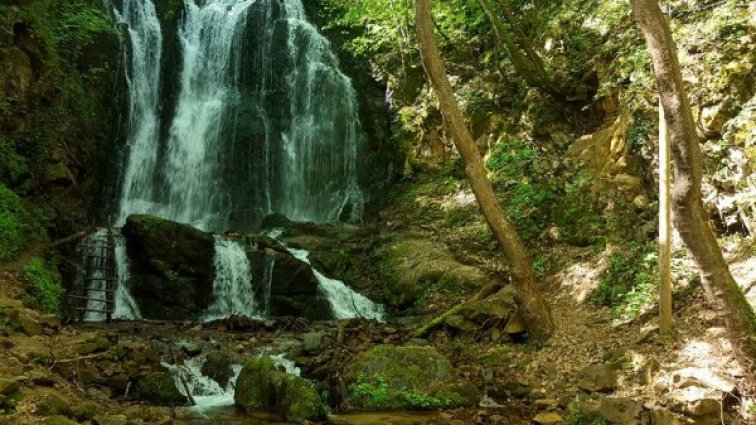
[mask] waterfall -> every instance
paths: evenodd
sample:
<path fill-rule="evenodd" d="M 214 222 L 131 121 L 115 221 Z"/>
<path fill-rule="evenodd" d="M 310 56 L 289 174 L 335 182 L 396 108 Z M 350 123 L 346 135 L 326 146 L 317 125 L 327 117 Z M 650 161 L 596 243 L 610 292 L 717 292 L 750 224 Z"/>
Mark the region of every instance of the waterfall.
<path fill-rule="evenodd" d="M 149 211 L 155 194 L 154 176 L 157 166 L 159 146 L 157 142 L 160 123 L 158 112 L 159 98 L 160 65 L 162 54 L 162 32 L 154 5 L 151 0 L 123 0 L 120 11 L 113 3 L 114 16 L 117 22 L 126 28 L 126 34 L 120 34 L 125 66 L 129 99 L 129 131 L 126 144 L 128 154 L 123 179 L 118 216 L 118 224 L 124 223 L 127 216 L 134 212 Z"/>
<path fill-rule="evenodd" d="M 213 294 L 214 301 L 208 308 L 204 316 L 204 321 L 209 321 L 221 319 L 236 315 L 241 315 L 252 318 L 257 318 L 261 317 L 254 299 L 252 288 L 252 270 L 247 256 L 243 246 L 236 241 L 216 236 L 215 242 Z"/>
<path fill-rule="evenodd" d="M 88 290 L 84 320 L 88 322 L 100 322 L 106 320 L 106 311 L 112 308 L 112 318 L 117 319 L 133 320 L 141 318 L 139 308 L 127 290 L 128 280 L 128 261 L 124 239 L 118 235 L 108 235 L 108 229 L 99 228 L 84 239 L 80 256 L 83 260 L 84 267 L 79 272 L 77 278 L 77 285 Z M 106 270 L 112 267 L 115 274 L 113 305 L 109 305 L 107 301 L 108 281 L 110 277 Z M 108 247 L 110 243 L 114 244 L 114 264 L 109 264 Z"/>
<path fill-rule="evenodd" d="M 185 396 L 191 395 L 196 404 L 193 409 L 201 411 L 209 408 L 227 406 L 232 406 L 234 403 L 234 392 L 237 379 L 242 368 L 241 365 L 232 365 L 233 374 L 229 381 L 225 387 L 221 387 L 219 383 L 203 374 L 201 370 L 205 360 L 204 358 L 196 357 L 187 361 L 182 365 L 172 365 L 164 363 L 162 365 L 167 368 L 172 375 L 177 389 Z"/>
<path fill-rule="evenodd" d="M 275 264 L 275 257 L 271 256 L 265 256 L 265 262 L 263 276 L 263 283 L 262 287 L 263 291 L 263 308 L 262 317 L 270 317 L 270 300 L 272 288 L 273 271 Z"/>
<path fill-rule="evenodd" d="M 129 268 L 128 258 L 126 250 L 125 240 L 121 236 L 114 239 L 114 250 L 116 274 L 116 281 L 114 299 L 114 307 L 113 318 L 124 320 L 136 320 L 141 318 L 141 314 L 138 306 L 128 290 Z"/>
<path fill-rule="evenodd" d="M 359 120 L 356 94 L 348 77 L 340 71 L 338 60 L 329 43 L 307 19 L 301 0 L 185 0 L 178 32 L 165 34 L 166 38 L 175 36 L 181 49 L 181 69 L 164 69 L 163 73 L 179 73 L 176 99 L 161 99 L 161 67 L 167 63 L 163 52 L 164 32 L 152 0 L 111 0 L 114 16 L 124 30 L 121 35 L 129 98 L 129 123 L 116 224 L 122 225 L 129 214 L 143 213 L 190 224 L 205 230 L 219 232 L 232 228 L 243 230 L 257 227 L 264 216 L 277 211 L 295 220 L 322 222 L 362 219 L 364 197 L 358 182 L 357 158 L 364 136 Z M 124 285 L 127 274 L 125 257 L 118 264 L 119 284 L 116 295 L 118 316 L 126 319 L 140 316 Z M 242 314 L 255 313 L 248 305 L 235 307 L 230 299 L 224 306 L 214 304 L 207 314 L 226 314 L 226 306 Z M 321 277 L 325 292 L 343 293 L 338 284 Z M 216 276 L 218 285 L 232 285 L 236 276 Z M 215 273 L 239 272 L 231 267 L 219 267 Z M 220 251 L 230 253 L 229 243 L 219 243 Z M 267 310 L 269 291 L 262 298 Z"/>
<path fill-rule="evenodd" d="M 218 174 L 223 156 L 224 125 L 235 104 L 239 103 L 240 95 L 235 83 L 238 79 L 241 40 L 249 6 L 256 1 L 217 0 L 205 2 L 201 7 L 193 1 L 186 1 L 184 20 L 179 32 L 183 53 L 183 69 L 181 73 L 181 88 L 167 146 L 168 150 L 164 172 L 168 188 L 166 209 L 157 213 L 174 220 L 193 224 L 201 228 L 216 230 L 225 230 L 225 210 L 230 206 L 225 203 L 222 191 L 217 192 Z"/>
<path fill-rule="evenodd" d="M 325 276 L 314 268 L 311 268 L 319 284 L 319 287 L 326 297 L 330 305 L 333 316 L 337 319 L 346 319 L 360 317 L 367 319 L 374 319 L 380 321 L 384 321 L 384 310 L 382 305 L 373 302 L 363 295 L 356 292 L 350 288 L 342 281 Z M 308 251 L 299 249 L 287 248 L 288 251 L 296 258 L 311 265 Z"/>
<path fill-rule="evenodd" d="M 122 12 L 115 11 L 119 21 L 127 25 L 133 53 L 128 76 L 132 124 L 128 142 L 128 157 L 120 202 L 119 223 L 132 213 L 146 213 L 194 225 L 208 231 L 223 231 L 229 228 L 254 228 L 264 216 L 277 211 L 292 219 L 322 222 L 337 221 L 345 216 L 355 222 L 361 218 L 364 198 L 357 179 L 357 155 L 364 136 L 360 123 L 356 95 L 349 79 L 339 69 L 338 60 L 327 41 L 307 19 L 301 0 L 184 0 L 184 13 L 177 35 L 181 47 L 182 59 L 178 92 L 167 136 L 160 138 L 158 116 L 162 35 L 151 0 L 125 0 Z"/>

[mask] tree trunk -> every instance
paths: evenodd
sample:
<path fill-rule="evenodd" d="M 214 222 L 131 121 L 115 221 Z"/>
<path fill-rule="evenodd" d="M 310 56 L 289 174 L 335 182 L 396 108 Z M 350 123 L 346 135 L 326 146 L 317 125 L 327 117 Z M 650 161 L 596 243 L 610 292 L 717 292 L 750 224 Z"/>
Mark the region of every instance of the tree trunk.
<path fill-rule="evenodd" d="M 702 156 L 698 143 L 695 124 L 685 91 L 675 45 L 669 25 L 656 0 L 631 0 L 632 9 L 639 26 L 645 37 L 653 62 L 656 81 L 672 141 L 672 156 L 675 168 L 674 188 L 672 196 L 675 225 L 701 271 L 703 284 L 713 296 L 714 308 L 722 310 L 728 323 L 728 327 L 735 337 L 732 342 L 742 345 L 743 353 L 756 359 L 756 342 L 753 337 L 756 332 L 756 317 L 745 297 L 732 276 L 707 220 L 701 197 L 702 173 Z"/>
<path fill-rule="evenodd" d="M 663 107 L 660 99 L 659 106 L 659 223 L 659 272 L 660 276 L 659 297 L 659 308 L 660 334 L 664 336 L 670 336 L 672 327 L 672 295 L 671 272 L 671 237 L 672 233 L 671 218 L 671 193 L 670 189 L 671 179 L 670 148 L 669 134 Z"/>
<path fill-rule="evenodd" d="M 421 54 L 427 74 L 439 100 L 440 108 L 453 137 L 456 146 L 464 162 L 466 175 L 488 225 L 502 249 L 509 265 L 514 292 L 522 314 L 529 327 L 529 334 L 534 341 L 542 342 L 549 338 L 553 330 L 553 323 L 549 308 L 536 286 L 529 256 L 514 228 L 503 212 L 495 195 L 479 152 L 465 123 L 446 73 L 445 66 L 434 39 L 430 0 L 415 0 L 416 22 Z"/>

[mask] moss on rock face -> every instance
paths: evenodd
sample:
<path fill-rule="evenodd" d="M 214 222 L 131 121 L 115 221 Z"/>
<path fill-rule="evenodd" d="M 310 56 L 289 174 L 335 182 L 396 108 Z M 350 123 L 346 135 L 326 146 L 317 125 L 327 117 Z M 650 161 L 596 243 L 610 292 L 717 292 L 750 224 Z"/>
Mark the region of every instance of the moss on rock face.
<path fill-rule="evenodd" d="M 279 371 L 270 357 L 252 358 L 246 363 L 237 380 L 237 385 L 234 398 L 236 405 L 248 412 L 261 411 L 274 413 L 283 417 L 290 421 L 315 420 L 325 419 L 327 410 L 315 389 L 305 380 L 299 377 Z"/>
<path fill-rule="evenodd" d="M 387 345 L 381 345 L 357 356 L 347 368 L 347 383 L 350 400 L 357 410 L 405 410 L 468 407 L 477 405 L 481 395 L 471 383 L 457 377 L 450 362 L 432 347 L 399 347 Z"/>
<path fill-rule="evenodd" d="M 478 288 L 486 284 L 489 279 L 481 270 L 461 263 L 454 258 L 449 250 L 429 239 L 413 238 L 407 238 L 393 242 L 382 248 L 380 255 L 382 264 L 388 275 L 384 282 L 384 293 L 387 301 L 392 307 L 405 308 L 413 306 L 425 291 L 432 288 L 436 290 L 459 293 L 464 293 L 472 289 Z"/>
<path fill-rule="evenodd" d="M 20 253 L 34 243 L 44 239 L 44 232 L 36 217 L 40 215 L 28 206 L 19 196 L 0 182 L 0 261 L 12 261 L 18 258 Z"/>
<path fill-rule="evenodd" d="M 162 405 L 182 405 L 186 403 L 187 399 L 176 387 L 173 377 L 168 372 L 155 372 L 138 379 L 135 386 L 134 392 L 137 398 L 146 401 Z"/>

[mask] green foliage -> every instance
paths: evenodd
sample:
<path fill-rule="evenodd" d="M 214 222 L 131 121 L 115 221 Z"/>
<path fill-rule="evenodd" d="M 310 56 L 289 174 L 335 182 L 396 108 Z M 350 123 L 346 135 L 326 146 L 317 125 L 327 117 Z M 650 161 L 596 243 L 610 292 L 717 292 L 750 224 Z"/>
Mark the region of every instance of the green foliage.
<path fill-rule="evenodd" d="M 97 7 L 90 2 L 84 2 L 80 0 L 67 3 L 64 9 L 63 16 L 60 25 L 63 30 L 61 38 L 61 42 L 68 47 L 71 52 L 77 52 L 84 46 L 90 45 L 96 41 L 98 36 L 104 33 L 108 34 L 115 35 L 115 30 L 111 19 L 101 7 Z"/>
<path fill-rule="evenodd" d="M 608 257 L 609 267 L 600 280 L 598 287 L 590 299 L 595 303 L 608 306 L 620 317 L 633 317 L 642 312 L 644 308 L 654 302 L 657 278 L 656 266 L 657 262 L 656 247 L 652 241 L 645 244 L 630 243 L 627 249 L 610 253 Z"/>
<path fill-rule="evenodd" d="M 371 379 L 367 379 L 364 374 L 359 374 L 354 384 L 350 385 L 348 389 L 349 395 L 352 400 L 361 400 L 361 405 L 379 407 L 384 405 L 390 401 L 388 393 L 388 383 L 385 378 L 379 375 L 374 375 Z"/>
<path fill-rule="evenodd" d="M 0 136 L 0 164 L 3 164 L 3 168 L 0 172 L 0 181 L 5 181 L 11 183 L 17 183 L 25 176 L 29 173 L 29 168 L 28 159 L 18 153 L 14 142 Z"/>
<path fill-rule="evenodd" d="M 529 240 L 537 237 L 548 223 L 549 215 L 542 215 L 544 210 L 548 210 L 548 205 L 556 200 L 556 193 L 549 183 L 539 180 L 531 181 L 530 176 L 536 174 L 534 168 L 541 155 L 534 147 L 515 139 L 511 139 L 494 145 L 487 162 L 487 166 L 494 175 L 493 182 L 497 189 L 503 196 L 502 206 L 524 240 Z"/>
<path fill-rule="evenodd" d="M 44 232 L 38 221 L 41 213 L 29 206 L 15 193 L 0 182 L 0 261 L 12 261 L 18 258 L 19 254 L 33 243 L 43 240 Z"/>
<path fill-rule="evenodd" d="M 62 278 L 54 262 L 47 262 L 40 258 L 35 257 L 26 264 L 23 269 L 25 278 L 31 283 L 34 296 L 38 307 L 42 310 L 50 313 L 59 314 L 62 300 L 65 290 L 62 285 Z"/>

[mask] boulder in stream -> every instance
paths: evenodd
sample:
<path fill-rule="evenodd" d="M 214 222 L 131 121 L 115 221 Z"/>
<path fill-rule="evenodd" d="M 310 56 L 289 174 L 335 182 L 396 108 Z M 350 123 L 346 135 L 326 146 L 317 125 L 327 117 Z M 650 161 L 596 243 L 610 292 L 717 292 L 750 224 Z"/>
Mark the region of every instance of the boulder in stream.
<path fill-rule="evenodd" d="M 327 410 L 315 389 L 303 378 L 280 371 L 270 357 L 252 358 L 246 363 L 237 380 L 234 398 L 236 405 L 247 412 L 263 411 L 280 415 L 290 421 L 319 420 L 326 418 Z"/>

